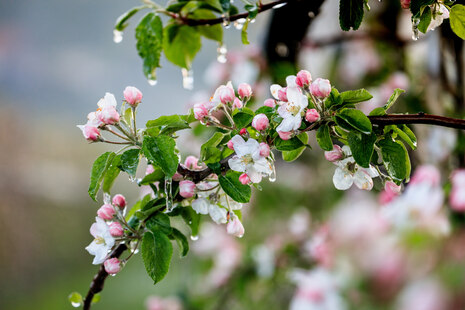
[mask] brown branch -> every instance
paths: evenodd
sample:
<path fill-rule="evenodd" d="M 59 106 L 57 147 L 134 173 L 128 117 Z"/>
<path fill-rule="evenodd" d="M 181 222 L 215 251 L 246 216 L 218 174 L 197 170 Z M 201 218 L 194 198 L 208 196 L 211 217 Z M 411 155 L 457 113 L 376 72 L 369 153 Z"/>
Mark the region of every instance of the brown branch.
<path fill-rule="evenodd" d="M 105 280 L 108 276 L 108 274 L 105 270 L 103 263 L 100 267 L 99 271 L 94 277 L 93 281 L 92 281 L 88 292 L 84 300 L 83 309 L 85 310 L 89 310 L 91 306 L 93 297 L 98 293 L 103 290 Z M 110 253 L 110 258 L 117 258 L 121 256 L 124 251 L 128 249 L 126 244 L 120 244 Z"/>
<path fill-rule="evenodd" d="M 195 19 L 183 17 L 177 14 L 172 18 L 180 20 L 183 24 L 191 26 L 214 25 L 223 23 L 223 17 L 211 19 Z M 300 0 L 279 0 L 265 4 L 259 5 L 258 9 L 258 13 L 260 13 L 271 9 L 277 5 L 290 3 L 298 1 Z M 243 19 L 247 18 L 249 14 L 248 12 L 244 12 L 239 14 L 233 15 L 229 17 L 229 21 L 235 21 L 239 19 Z M 306 0 L 304 1 L 310 1 Z"/>
<path fill-rule="evenodd" d="M 201 181 L 213 173 L 213 170 L 209 167 L 202 170 L 191 170 L 187 168 L 183 165 L 179 164 L 177 172 L 186 177 L 190 178 L 193 182 L 197 183 Z M 221 169 L 222 171 L 226 171 L 229 170 L 228 160 L 236 154 L 234 153 L 225 158 L 220 161 Z"/>
<path fill-rule="evenodd" d="M 433 125 L 452 128 L 465 130 L 465 120 L 461 119 L 452 118 L 441 116 L 422 113 L 416 114 L 391 114 L 380 116 L 368 116 L 372 124 L 382 126 L 388 125 L 405 124 L 424 124 Z"/>

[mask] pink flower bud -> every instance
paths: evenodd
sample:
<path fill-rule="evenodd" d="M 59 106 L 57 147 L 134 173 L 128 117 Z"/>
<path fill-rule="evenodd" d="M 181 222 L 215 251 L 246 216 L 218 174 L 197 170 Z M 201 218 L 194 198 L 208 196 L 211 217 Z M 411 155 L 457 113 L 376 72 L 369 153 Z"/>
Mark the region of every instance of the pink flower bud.
<path fill-rule="evenodd" d="M 415 170 L 415 171 L 412 177 L 411 176 L 410 184 L 425 183 L 423 182 L 428 183 L 432 185 L 433 186 L 438 186 L 440 182 L 440 174 L 439 170 L 435 167 L 431 165 L 424 165 L 419 167 Z"/>
<path fill-rule="evenodd" d="M 238 109 L 243 107 L 243 105 L 242 101 L 237 98 L 236 99 L 235 97 L 234 102 L 232 107 L 233 109 L 238 108 Z"/>
<path fill-rule="evenodd" d="M 105 204 L 101 206 L 97 212 L 97 214 L 101 219 L 108 220 L 112 219 L 116 212 L 112 205 L 110 204 Z"/>
<path fill-rule="evenodd" d="M 278 133 L 279 137 L 283 140 L 289 140 L 292 136 L 292 132 L 288 132 L 278 131 Z"/>
<path fill-rule="evenodd" d="M 459 212 L 464 212 L 465 210 L 465 188 L 454 187 L 453 188 L 450 194 L 449 201 L 450 204 L 452 209 Z"/>
<path fill-rule="evenodd" d="M 227 86 L 221 85 L 219 91 L 219 95 L 220 101 L 224 104 L 232 103 L 234 101 L 235 95 L 234 90 L 231 88 Z"/>
<path fill-rule="evenodd" d="M 269 121 L 266 115 L 262 113 L 257 115 L 253 118 L 252 125 L 252 127 L 259 131 L 261 131 L 267 129 L 269 125 Z"/>
<path fill-rule="evenodd" d="M 91 142 L 95 142 L 99 140 L 100 140 L 100 131 L 97 127 L 90 125 L 86 125 L 88 124 L 84 125 L 79 125 L 76 127 L 80 128 L 86 140 Z"/>
<path fill-rule="evenodd" d="M 110 234 L 114 237 L 119 237 L 123 236 L 124 232 L 124 230 L 122 226 L 119 222 L 113 222 L 109 224 L 109 230 Z"/>
<path fill-rule="evenodd" d="M 105 271 L 109 274 L 116 274 L 121 270 L 121 266 L 120 262 L 118 258 L 110 258 L 105 261 L 104 264 Z"/>
<path fill-rule="evenodd" d="M 208 116 L 208 111 L 206 107 L 203 103 L 198 103 L 193 106 L 193 110 L 195 119 L 200 120 L 201 120 L 207 116 Z"/>
<path fill-rule="evenodd" d="M 124 196 L 120 194 L 118 194 L 114 196 L 112 200 L 113 205 L 121 209 L 124 209 L 126 206 L 126 200 Z"/>
<path fill-rule="evenodd" d="M 266 99 L 264 102 L 264 106 L 267 106 L 273 108 L 276 106 L 276 103 L 274 99 L 268 98 L 270 99 Z"/>
<path fill-rule="evenodd" d="M 397 185 L 397 184 L 391 181 L 387 181 L 385 184 L 385 191 L 387 191 L 391 193 L 396 194 L 396 195 L 401 193 L 401 189 L 402 189 L 401 185 Z"/>
<path fill-rule="evenodd" d="M 242 128 L 239 133 L 241 135 L 246 135 L 247 134 L 247 130 L 244 128 Z"/>
<path fill-rule="evenodd" d="M 115 107 L 111 106 L 107 106 L 98 111 L 98 117 L 101 122 L 106 125 L 112 125 L 118 123 L 120 119 L 120 116 L 118 112 Z"/>
<path fill-rule="evenodd" d="M 278 96 L 279 100 L 286 102 L 288 101 L 287 94 L 287 87 L 283 88 L 282 87 L 279 91 L 278 89 Z"/>
<path fill-rule="evenodd" d="M 329 80 L 325 79 L 317 78 L 310 86 L 310 92 L 311 92 L 313 96 L 320 98 L 325 98 L 330 94 L 331 90 L 331 85 Z"/>
<path fill-rule="evenodd" d="M 268 144 L 263 142 L 261 142 L 259 147 L 260 155 L 264 157 L 268 157 L 270 153 L 270 148 Z"/>
<path fill-rule="evenodd" d="M 149 164 L 146 169 L 146 175 L 153 173 L 155 170 L 153 166 L 154 165 L 151 165 Z"/>
<path fill-rule="evenodd" d="M 186 157 L 184 164 L 188 169 L 199 169 L 202 167 L 198 165 L 198 158 L 194 156 L 191 155 L 191 156 Z"/>
<path fill-rule="evenodd" d="M 390 202 L 401 193 L 401 186 L 398 185 L 391 181 L 387 181 L 389 182 L 386 182 L 384 190 L 380 193 L 379 197 L 379 201 L 381 205 L 384 205 Z"/>
<path fill-rule="evenodd" d="M 410 7 L 411 0 L 400 0 L 401 6 L 404 9 L 409 9 Z"/>
<path fill-rule="evenodd" d="M 325 150 L 324 155 L 327 161 L 333 162 L 338 161 L 342 159 L 344 155 L 341 147 L 335 144 L 334 146 L 333 144 L 333 150 L 331 151 L 326 151 Z"/>
<path fill-rule="evenodd" d="M 252 89 L 250 85 L 246 83 L 243 83 L 238 86 L 238 93 L 240 98 L 242 99 L 246 98 L 250 98 L 252 95 Z"/>
<path fill-rule="evenodd" d="M 246 185 L 250 183 L 251 181 L 249 177 L 246 173 L 244 173 L 239 176 L 239 181 L 244 185 Z"/>
<path fill-rule="evenodd" d="M 245 231 L 243 226 L 239 219 L 236 217 L 235 217 L 227 223 L 227 233 L 231 235 L 233 235 L 240 238 L 244 235 Z"/>
<path fill-rule="evenodd" d="M 141 101 L 143 95 L 142 94 L 140 90 L 135 87 L 131 86 L 127 86 L 124 91 L 123 94 L 126 101 L 126 102 L 132 106 L 137 106 Z"/>
<path fill-rule="evenodd" d="M 451 176 L 452 185 L 454 186 L 465 187 L 465 169 L 458 169 L 453 172 Z"/>
<path fill-rule="evenodd" d="M 173 176 L 173 178 L 172 176 L 173 181 L 178 181 L 178 182 L 183 180 L 184 179 L 183 175 L 179 174 L 181 173 L 176 172 Z"/>
<path fill-rule="evenodd" d="M 229 140 L 227 144 L 227 147 L 232 150 L 234 150 L 234 144 L 232 140 Z"/>
<path fill-rule="evenodd" d="M 311 73 L 306 70 L 302 70 L 298 72 L 296 78 L 296 84 L 300 87 L 305 87 L 309 86 L 312 81 Z"/>
<path fill-rule="evenodd" d="M 184 198 L 190 198 L 194 196 L 195 187 L 196 187 L 195 183 L 189 180 L 184 180 L 179 183 L 179 189 L 180 195 Z"/>
<path fill-rule="evenodd" d="M 305 118 L 308 122 L 315 122 L 319 120 L 320 120 L 320 115 L 316 109 L 309 109 L 306 111 Z"/>

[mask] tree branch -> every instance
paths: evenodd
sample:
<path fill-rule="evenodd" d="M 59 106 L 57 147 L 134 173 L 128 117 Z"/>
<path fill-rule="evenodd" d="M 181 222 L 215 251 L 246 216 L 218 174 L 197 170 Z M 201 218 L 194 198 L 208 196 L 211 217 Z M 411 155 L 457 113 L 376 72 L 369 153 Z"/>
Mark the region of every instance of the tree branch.
<path fill-rule="evenodd" d="M 465 130 L 465 120 L 461 119 L 452 118 L 441 116 L 422 113 L 416 114 L 391 114 L 380 116 L 368 116 L 372 124 L 382 126 L 386 125 L 403 124 L 426 124 L 439 126 L 452 128 Z"/>
<path fill-rule="evenodd" d="M 98 293 L 102 291 L 104 284 L 105 280 L 108 276 L 108 274 L 105 270 L 103 263 L 100 267 L 99 271 L 94 277 L 93 281 L 92 281 L 88 292 L 84 300 L 83 310 L 89 310 L 91 306 L 93 297 Z M 120 244 L 110 253 L 110 258 L 119 258 L 124 251 L 128 249 L 126 244 Z"/>
<path fill-rule="evenodd" d="M 195 19 L 183 17 L 177 14 L 171 17 L 180 20 L 183 24 L 191 26 L 214 25 L 223 23 L 223 17 L 212 19 Z M 258 9 L 258 13 L 260 13 L 272 9 L 274 6 L 298 1 L 300 0 L 279 0 L 265 4 L 259 5 Z M 243 18 L 247 18 L 249 14 L 248 12 L 244 12 L 239 14 L 233 15 L 229 17 L 229 21 L 235 21 Z"/>

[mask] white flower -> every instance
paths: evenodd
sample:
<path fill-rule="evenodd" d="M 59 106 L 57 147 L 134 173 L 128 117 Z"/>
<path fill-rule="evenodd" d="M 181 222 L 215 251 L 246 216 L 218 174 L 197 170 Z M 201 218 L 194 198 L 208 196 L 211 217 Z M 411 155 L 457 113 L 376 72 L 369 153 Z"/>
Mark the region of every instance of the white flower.
<path fill-rule="evenodd" d="M 211 196 L 215 194 L 216 188 L 214 184 L 210 183 L 203 182 L 198 184 L 196 187 L 202 190 L 197 193 L 197 199 L 192 202 L 192 207 L 196 213 L 201 214 L 209 214 L 213 221 L 218 224 L 225 224 L 227 221 L 227 215 L 228 211 L 224 208 L 228 208 L 231 210 L 238 210 L 242 208 L 242 204 L 239 203 L 227 198 L 225 193 L 221 189 L 214 201 L 210 200 Z M 211 191 L 207 189 L 212 189 Z"/>
<path fill-rule="evenodd" d="M 95 239 L 85 248 L 90 254 L 95 255 L 93 262 L 94 265 L 102 264 L 105 260 L 108 253 L 111 249 L 115 243 L 115 240 L 110 233 L 109 227 L 104 220 L 96 216 L 96 223 L 91 225 L 90 232 Z"/>
<path fill-rule="evenodd" d="M 372 178 L 379 176 L 379 175 L 375 168 L 370 165 L 369 168 L 364 168 L 355 163 L 355 161 L 351 154 L 350 148 L 347 145 L 342 148 L 343 151 L 348 157 L 342 160 L 334 162 L 338 167 L 337 167 L 333 176 L 333 182 L 335 186 L 338 190 L 346 190 L 350 188 L 354 183 L 360 189 L 371 190 L 373 186 L 373 182 Z"/>
<path fill-rule="evenodd" d="M 308 105 L 308 100 L 306 96 L 301 93 L 299 89 L 295 88 L 288 87 L 287 91 L 287 95 L 288 101 L 281 104 L 281 105 L 278 109 L 278 113 L 283 119 L 280 125 L 276 129 L 277 132 L 281 131 L 288 132 L 293 130 L 297 130 L 300 126 L 302 121 L 302 117 L 305 109 Z"/>
<path fill-rule="evenodd" d="M 101 98 L 98 102 L 97 104 L 99 108 L 99 111 L 101 108 L 101 110 L 112 107 L 115 108 L 116 108 L 117 104 L 115 97 L 113 94 L 106 92 L 104 98 Z"/>
<path fill-rule="evenodd" d="M 235 156 L 228 160 L 229 167 L 234 171 L 245 172 L 253 183 L 259 183 L 263 176 L 269 176 L 272 172 L 272 167 L 269 161 L 265 157 L 260 155 L 260 145 L 256 140 L 250 139 L 246 142 L 241 136 L 237 135 L 232 138 L 234 151 L 237 152 Z"/>
<path fill-rule="evenodd" d="M 278 100 L 281 100 L 279 96 L 279 91 L 284 89 L 283 87 L 277 84 L 274 84 L 270 86 L 270 91 L 273 97 Z M 298 85 L 296 83 L 296 76 L 291 75 L 286 78 L 287 88 L 287 89 L 291 88 L 298 89 Z M 278 103 L 281 104 L 282 102 Z"/>
<path fill-rule="evenodd" d="M 429 31 L 433 30 L 439 26 L 443 23 L 444 19 L 448 19 L 450 14 L 448 9 L 447 8 L 447 7 L 442 4 L 441 3 L 439 7 L 434 13 L 436 14 L 435 18 L 431 21 L 428 27 L 427 31 Z"/>

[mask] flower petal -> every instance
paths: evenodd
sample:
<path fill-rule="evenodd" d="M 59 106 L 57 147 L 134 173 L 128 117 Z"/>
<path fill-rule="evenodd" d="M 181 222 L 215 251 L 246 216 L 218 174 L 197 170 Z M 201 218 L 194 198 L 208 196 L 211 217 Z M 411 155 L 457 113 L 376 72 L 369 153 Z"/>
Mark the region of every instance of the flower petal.
<path fill-rule="evenodd" d="M 345 169 L 341 169 L 339 166 L 338 169 L 337 167 L 333 176 L 333 182 L 337 190 L 346 190 L 350 188 L 352 186 L 353 182 L 353 177 L 349 171 Z"/>
<path fill-rule="evenodd" d="M 279 100 L 278 91 L 283 88 L 281 86 L 277 84 L 274 84 L 270 86 L 270 91 L 272 95 L 274 98 Z"/>
<path fill-rule="evenodd" d="M 353 177 L 353 180 L 356 186 L 360 189 L 367 190 L 371 190 L 373 187 L 373 181 L 369 174 L 363 169 L 358 169 L 355 173 Z"/>
<path fill-rule="evenodd" d="M 245 170 L 245 166 L 239 156 L 235 155 L 230 159 L 228 160 L 228 164 L 231 169 L 235 171 L 242 172 L 246 171 Z"/>

